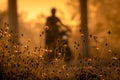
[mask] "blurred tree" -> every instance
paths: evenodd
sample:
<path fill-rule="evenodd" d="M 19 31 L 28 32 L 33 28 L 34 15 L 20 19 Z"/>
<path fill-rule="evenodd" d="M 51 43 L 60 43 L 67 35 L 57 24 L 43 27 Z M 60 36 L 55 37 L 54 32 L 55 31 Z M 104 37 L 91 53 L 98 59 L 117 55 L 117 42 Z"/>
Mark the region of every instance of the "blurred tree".
<path fill-rule="evenodd" d="M 88 22 L 87 13 L 88 15 L 87 6 L 87 0 L 78 0 L 80 1 L 80 5 L 81 19 L 81 31 L 84 35 L 84 41 L 85 47 L 83 48 L 85 56 L 85 57 L 89 57 L 89 52 L 90 54 L 89 50 L 89 46 L 88 33 L 88 24 L 87 26 Z"/>
<path fill-rule="evenodd" d="M 17 0 L 8 0 L 8 10 L 9 22 L 10 26 L 9 26 L 11 31 L 12 31 L 11 35 L 12 37 L 12 41 L 11 48 L 13 51 L 13 48 L 14 50 L 13 45 L 17 45 L 19 43 L 19 39 L 18 32 L 19 34 L 18 27 L 18 23 L 17 10 L 17 2 L 16 4 Z"/>
<path fill-rule="evenodd" d="M 70 11 L 72 15 L 71 19 L 73 22 L 73 19 L 76 23 L 76 25 L 77 27 L 79 22 L 80 26 L 79 24 L 80 28 L 80 31 L 83 35 L 84 33 L 84 39 L 82 39 L 86 42 L 84 42 L 85 46 L 83 48 L 82 46 L 83 53 L 85 57 L 89 57 L 89 47 L 88 32 L 88 24 L 87 26 L 88 22 L 88 19 L 87 14 L 88 16 L 87 5 L 87 0 L 70 0 L 67 2 L 68 8 L 69 6 L 69 11 Z"/>

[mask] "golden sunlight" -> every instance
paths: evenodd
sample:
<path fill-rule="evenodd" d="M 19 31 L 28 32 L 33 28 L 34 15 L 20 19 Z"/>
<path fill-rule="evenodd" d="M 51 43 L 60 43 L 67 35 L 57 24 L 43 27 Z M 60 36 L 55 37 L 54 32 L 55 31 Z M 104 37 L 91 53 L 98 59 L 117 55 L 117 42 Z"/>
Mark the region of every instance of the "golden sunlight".
<path fill-rule="evenodd" d="M 36 1 L 30 0 L 18 0 L 18 11 L 19 13 L 24 12 L 26 12 L 28 14 L 27 17 L 26 21 L 29 21 L 36 18 L 39 14 L 43 14 L 48 16 L 49 14 L 50 16 L 50 9 L 54 7 L 55 7 L 59 10 L 64 12 L 62 13 L 65 13 L 65 16 L 67 16 L 68 19 L 69 15 L 68 13 L 66 14 L 67 10 L 66 5 L 66 1 L 68 0 L 34 0 Z M 58 15 L 60 15 L 59 13 Z"/>
<path fill-rule="evenodd" d="M 0 0 L 0 80 L 120 80 L 120 40 L 120 0 Z"/>

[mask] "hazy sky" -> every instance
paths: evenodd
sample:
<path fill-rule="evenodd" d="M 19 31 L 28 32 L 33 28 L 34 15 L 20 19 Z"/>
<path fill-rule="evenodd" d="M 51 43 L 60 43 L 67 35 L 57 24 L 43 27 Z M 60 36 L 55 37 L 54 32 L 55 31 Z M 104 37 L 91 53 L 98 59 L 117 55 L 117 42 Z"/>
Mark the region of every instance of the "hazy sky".
<path fill-rule="evenodd" d="M 32 19 L 32 18 L 36 17 L 36 15 L 43 13 L 43 14 L 48 15 L 49 15 L 50 11 L 50 10 L 52 7 L 56 7 L 61 10 L 65 12 L 66 12 L 66 1 L 68 0 L 33 0 L 35 1 L 31 0 L 18 0 L 18 10 L 19 12 L 23 11 L 28 12 L 29 16 L 28 19 Z M 65 10 L 62 10 L 63 9 Z"/>
<path fill-rule="evenodd" d="M 8 0 L 0 0 L 0 11 L 6 10 L 7 7 L 6 2 Z"/>
<path fill-rule="evenodd" d="M 18 5 L 18 13 L 25 12 L 27 13 L 26 19 L 27 21 L 33 19 L 38 15 L 44 13 L 42 14 L 49 15 L 50 14 L 50 10 L 52 7 L 56 7 L 58 10 L 64 12 L 62 13 L 66 13 L 63 15 L 68 16 L 65 18 L 69 18 L 69 15 L 68 10 L 66 6 L 66 4 L 67 0 L 19 0 L 17 1 Z M 7 9 L 7 0 L 0 0 L 0 10 L 4 10 Z"/>

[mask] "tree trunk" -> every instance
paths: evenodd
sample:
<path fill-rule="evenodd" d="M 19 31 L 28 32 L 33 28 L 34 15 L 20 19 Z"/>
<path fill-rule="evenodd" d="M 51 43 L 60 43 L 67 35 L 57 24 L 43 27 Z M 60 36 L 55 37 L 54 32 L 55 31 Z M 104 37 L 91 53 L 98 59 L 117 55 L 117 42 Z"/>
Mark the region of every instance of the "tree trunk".
<path fill-rule="evenodd" d="M 12 31 L 11 35 L 12 43 L 10 44 L 12 51 L 14 50 L 13 45 L 17 45 L 19 43 L 19 39 L 18 32 L 19 34 L 18 27 L 18 23 L 17 10 L 17 2 L 16 1 L 18 0 L 8 0 L 8 13 L 9 19 L 9 23 L 10 27 L 9 25 L 11 31 Z"/>
<path fill-rule="evenodd" d="M 87 12 L 87 0 L 79 0 L 80 1 L 80 6 L 81 8 L 80 8 L 80 12 L 81 12 L 81 31 L 84 34 L 84 39 L 83 40 L 85 40 L 83 41 L 84 42 L 84 47 L 83 47 L 84 54 L 83 54 L 85 57 L 89 57 L 89 40 L 88 40 L 88 25 L 87 26 L 88 22 L 87 19 L 89 19 L 87 18 L 87 14 L 88 12 Z M 85 41 L 85 42 L 84 41 Z"/>

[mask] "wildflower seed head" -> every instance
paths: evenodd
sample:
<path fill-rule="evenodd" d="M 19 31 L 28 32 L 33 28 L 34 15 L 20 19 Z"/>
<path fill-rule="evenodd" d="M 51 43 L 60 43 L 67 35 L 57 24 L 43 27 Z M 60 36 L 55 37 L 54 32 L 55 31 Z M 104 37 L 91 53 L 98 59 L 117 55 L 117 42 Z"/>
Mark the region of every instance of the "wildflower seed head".
<path fill-rule="evenodd" d="M 76 45 L 77 43 L 75 40 L 74 44 Z"/>
<path fill-rule="evenodd" d="M 57 57 L 56 59 L 55 57 L 55 61 L 58 61 Z"/>
<path fill-rule="evenodd" d="M 111 33 L 110 29 L 108 32 L 109 36 Z"/>
<path fill-rule="evenodd" d="M 29 42 L 31 42 L 30 38 L 28 41 Z"/>
<path fill-rule="evenodd" d="M 44 31 L 42 31 L 42 34 L 44 34 Z"/>
<path fill-rule="evenodd" d="M 117 57 L 112 57 L 112 60 L 117 60 Z"/>
<path fill-rule="evenodd" d="M 92 35 L 90 35 L 90 38 L 92 38 Z"/>
<path fill-rule="evenodd" d="M 60 56 L 62 53 L 59 52 L 58 55 Z"/>
<path fill-rule="evenodd" d="M 65 69 L 66 67 L 66 65 L 64 65 L 63 64 L 62 69 Z"/>
<path fill-rule="evenodd" d="M 81 37 L 84 37 L 84 34 L 81 34 Z"/>
<path fill-rule="evenodd" d="M 11 36 L 11 34 L 9 34 L 6 36 L 10 38 Z"/>
<path fill-rule="evenodd" d="M 20 35 L 23 37 L 23 34 Z"/>
<path fill-rule="evenodd" d="M 88 61 L 92 61 L 91 57 L 89 60 L 88 58 Z"/>
<path fill-rule="evenodd" d="M 62 45 L 64 46 L 65 49 L 67 46 L 67 44 Z"/>
<path fill-rule="evenodd" d="M 81 32 L 82 32 L 81 28 L 80 31 Z"/>
<path fill-rule="evenodd" d="M 105 43 L 105 46 L 108 46 L 108 43 Z"/>
<path fill-rule="evenodd" d="M 45 30 L 49 30 L 49 27 L 47 26 L 45 26 Z"/>
<path fill-rule="evenodd" d="M 54 50 L 49 50 L 50 53 L 54 52 L 52 51 Z"/>
<path fill-rule="evenodd" d="M 40 33 L 40 38 L 42 36 Z"/>
<path fill-rule="evenodd" d="M 96 50 L 98 51 L 99 49 L 97 46 Z"/>
<path fill-rule="evenodd" d="M 112 50 L 108 50 L 108 53 L 112 53 Z"/>
<path fill-rule="evenodd" d="M 67 79 L 69 77 L 69 73 L 67 73 L 66 75 Z"/>
<path fill-rule="evenodd" d="M 81 44 L 77 44 L 78 48 L 80 45 Z"/>
<path fill-rule="evenodd" d="M 50 50 L 44 49 L 45 52 L 48 52 Z"/>
<path fill-rule="evenodd" d="M 10 30 L 9 29 L 8 25 L 6 28 L 6 31 Z"/>

